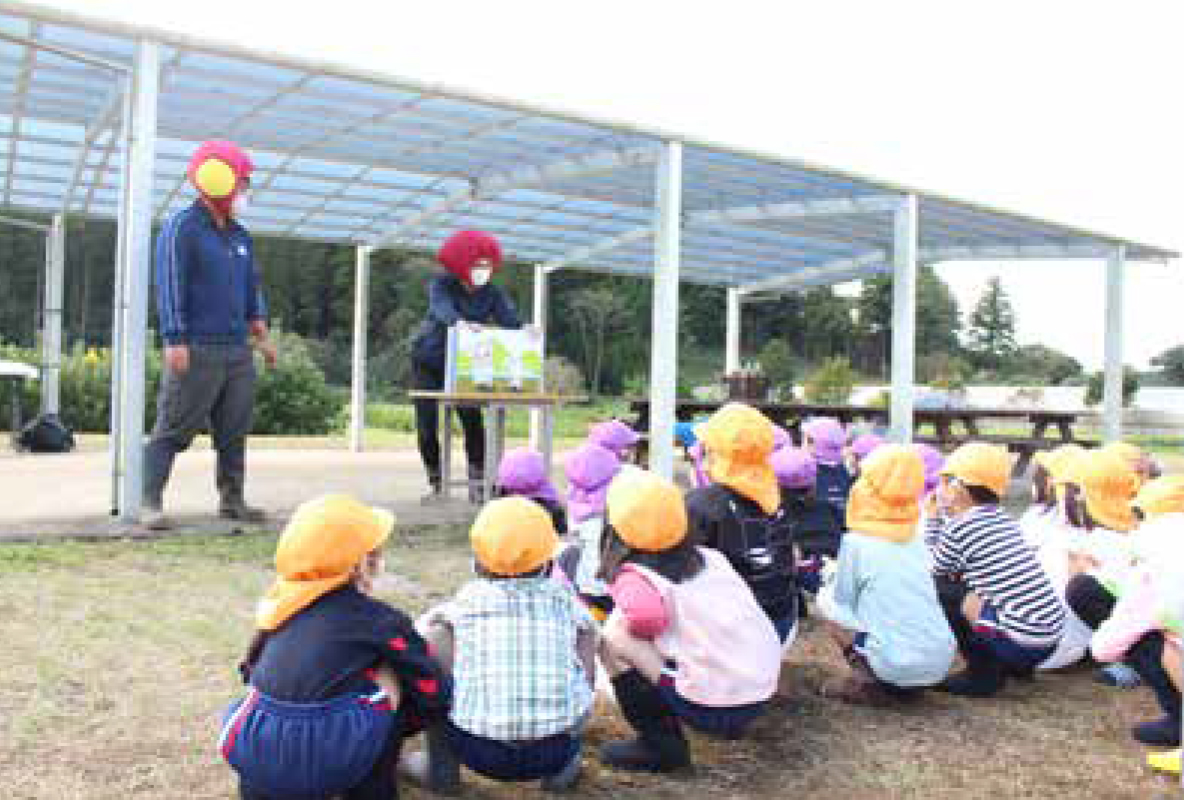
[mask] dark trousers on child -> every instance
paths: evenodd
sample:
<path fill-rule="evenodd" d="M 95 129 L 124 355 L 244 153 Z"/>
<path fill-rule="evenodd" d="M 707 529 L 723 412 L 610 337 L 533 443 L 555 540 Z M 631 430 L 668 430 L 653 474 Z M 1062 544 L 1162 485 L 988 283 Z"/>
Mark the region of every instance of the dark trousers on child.
<path fill-rule="evenodd" d="M 1165 642 L 1161 631 L 1152 631 L 1143 636 L 1127 650 L 1123 661 L 1134 670 L 1153 692 L 1164 713 L 1178 722 L 1181 716 L 1181 694 L 1162 665 L 1162 659 Z M 1071 609 L 1091 628 L 1096 630 L 1113 612 L 1116 602 L 1114 596 L 1104 588 L 1096 578 L 1085 574 L 1079 574 L 1070 580 L 1066 587 L 1066 599 Z"/>
<path fill-rule="evenodd" d="M 416 399 L 414 403 L 418 448 L 430 483 L 434 489 L 439 488 L 442 479 L 439 434 L 439 401 L 427 399 Z M 462 427 L 470 481 L 484 476 L 485 449 L 485 432 L 481 410 L 476 407 L 457 407 L 457 413 Z M 418 391 L 441 391 L 444 387 L 444 374 L 443 365 L 438 368 L 413 361 L 413 386 Z"/>

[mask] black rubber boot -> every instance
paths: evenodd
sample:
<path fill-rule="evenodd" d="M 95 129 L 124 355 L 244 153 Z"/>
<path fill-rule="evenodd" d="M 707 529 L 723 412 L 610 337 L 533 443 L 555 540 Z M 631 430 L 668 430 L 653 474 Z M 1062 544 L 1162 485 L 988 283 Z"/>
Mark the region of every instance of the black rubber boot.
<path fill-rule="evenodd" d="M 936 687 L 940 691 L 967 697 L 990 697 L 1001 691 L 1007 681 L 1003 666 L 975 635 L 971 625 L 962 614 L 961 599 L 954 593 L 943 595 L 939 594 L 949 625 L 967 665 L 965 670 L 948 678 Z"/>
<path fill-rule="evenodd" d="M 1125 662 L 1139 674 L 1145 684 L 1152 690 L 1158 704 L 1164 713 L 1162 718 L 1137 725 L 1132 730 L 1132 736 L 1138 741 L 1149 745 L 1167 747 L 1178 747 L 1181 743 L 1181 695 L 1162 666 L 1162 657 L 1164 642 L 1162 632 L 1153 632 L 1143 636 L 1127 652 Z"/>
<path fill-rule="evenodd" d="M 691 767 L 690 750 L 676 715 L 672 712 L 656 688 L 637 671 L 632 669 L 612 679 L 613 688 L 623 715 L 638 735 L 634 740 L 607 743 L 601 750 L 601 759 L 606 765 L 627 771 L 670 773 L 686 770 Z"/>
<path fill-rule="evenodd" d="M 428 789 L 435 793 L 445 795 L 458 795 L 461 788 L 460 763 L 453 753 L 445 735 L 442 723 L 438 723 L 427 728 L 425 734 L 428 758 L 426 781 Z"/>

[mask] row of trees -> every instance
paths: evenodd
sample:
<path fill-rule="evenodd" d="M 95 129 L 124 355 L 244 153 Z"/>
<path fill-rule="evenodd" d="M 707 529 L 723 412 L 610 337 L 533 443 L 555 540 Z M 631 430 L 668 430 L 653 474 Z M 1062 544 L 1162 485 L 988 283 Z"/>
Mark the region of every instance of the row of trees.
<path fill-rule="evenodd" d="M 802 382 L 815 366 L 844 358 L 864 379 L 879 380 L 887 376 L 891 353 L 892 280 L 887 275 L 866 280 L 854 296 L 823 287 L 749 303 L 745 307 L 743 347 L 746 360 L 758 360 L 776 383 Z M 918 276 L 917 323 L 918 377 L 922 382 L 953 386 L 969 381 L 1063 384 L 1085 381 L 1080 363 L 1043 345 L 1016 345 L 1014 312 L 999 280 L 991 280 L 965 320 L 951 289 L 930 266 L 920 267 Z M 649 372 L 650 282 L 571 270 L 552 275 L 548 351 L 578 365 L 593 393 L 639 392 Z M 353 306 L 353 251 L 345 246 L 259 237 L 256 242 L 272 322 L 307 340 L 310 352 L 333 385 L 348 383 Z M 426 284 L 435 266 L 427 253 L 388 249 L 374 253 L 368 325 L 371 349 L 370 388 L 380 396 L 398 394 L 408 383 L 410 341 L 426 309 Z M 67 342 L 103 347 L 110 340 L 115 226 L 106 220 L 70 219 L 68 231 L 65 330 Z M 0 340 L 31 346 L 38 330 L 43 262 L 43 236 L 23 229 L 0 227 Z M 685 285 L 681 291 L 680 373 L 685 386 L 713 382 L 722 363 L 725 295 L 720 288 Z M 532 272 L 511 264 L 499 279 L 525 314 L 529 314 Z M 1162 375 L 1184 385 L 1184 345 L 1161 356 Z"/>

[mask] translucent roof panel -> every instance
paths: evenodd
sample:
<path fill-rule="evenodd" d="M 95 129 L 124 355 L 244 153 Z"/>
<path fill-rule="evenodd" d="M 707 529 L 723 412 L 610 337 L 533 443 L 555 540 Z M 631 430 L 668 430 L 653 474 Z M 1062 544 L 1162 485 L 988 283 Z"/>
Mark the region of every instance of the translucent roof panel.
<path fill-rule="evenodd" d="M 512 258 L 631 275 L 651 274 L 655 165 L 665 140 L 684 142 L 682 274 L 687 281 L 747 287 L 778 279 L 795 286 L 842 281 L 890 268 L 894 209 L 906 193 L 919 196 L 920 259 L 1102 257 L 1116 244 L 1126 244 L 1128 259 L 1161 260 L 1176 257 L 1171 251 L 937 195 L 846 172 L 619 123 L 599 121 L 343 66 L 266 53 L 16 1 L 0 12 L 0 82 L 13 88 L 0 95 L 0 204 L 40 213 L 116 214 L 122 158 L 120 128 L 124 80 L 120 68 L 131 68 L 138 38 L 162 44 L 153 208 L 159 218 L 193 201 L 183 171 L 196 143 L 209 138 L 234 139 L 250 151 L 256 165 L 252 207 L 243 220 L 255 232 L 345 243 L 434 247 L 452 230 L 477 227 L 498 235 Z"/>

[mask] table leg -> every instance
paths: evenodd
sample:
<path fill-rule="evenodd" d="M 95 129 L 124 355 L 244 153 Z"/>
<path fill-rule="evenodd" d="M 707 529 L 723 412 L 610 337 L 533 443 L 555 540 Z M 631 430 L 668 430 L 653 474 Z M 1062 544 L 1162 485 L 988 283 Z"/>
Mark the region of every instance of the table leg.
<path fill-rule="evenodd" d="M 553 441 L 554 407 L 550 405 L 543 405 L 541 409 L 542 431 L 541 430 L 542 440 L 541 444 L 544 461 L 545 474 L 550 478 L 553 465 Z"/>
<path fill-rule="evenodd" d="M 443 413 L 439 416 L 443 419 L 444 430 L 443 435 L 443 447 L 441 455 L 442 483 L 442 491 L 445 498 L 449 498 L 451 494 L 452 480 L 452 449 L 453 439 L 452 435 L 453 413 L 453 406 L 451 402 L 441 401 Z"/>
<path fill-rule="evenodd" d="M 23 387 L 23 383 L 19 381 L 11 381 L 10 384 L 13 392 L 12 397 L 11 410 L 12 416 L 11 439 L 12 449 L 15 451 L 19 449 L 19 438 L 21 418 L 21 408 L 20 397 Z"/>
<path fill-rule="evenodd" d="M 1070 422 L 1066 420 L 1060 420 L 1057 424 L 1062 440 L 1067 443 L 1071 443 L 1074 441 L 1074 437 Z"/>
<path fill-rule="evenodd" d="M 492 485 L 498 465 L 497 447 L 498 433 L 497 435 L 498 406 L 492 404 L 487 407 L 489 413 L 484 425 L 485 435 L 485 462 L 480 487 L 488 500 L 492 492 Z M 475 487 L 470 475 L 470 498 Z"/>
<path fill-rule="evenodd" d="M 977 439 L 980 435 L 976 422 L 972 416 L 964 416 L 962 420 L 963 425 L 968 435 L 973 439 Z"/>
<path fill-rule="evenodd" d="M 1042 438 L 1049 425 L 1049 421 L 1046 419 L 1038 419 L 1034 424 L 1032 436 L 1033 439 L 1038 439 Z"/>

